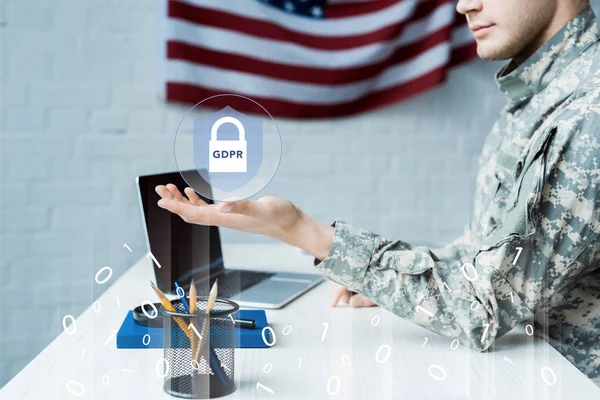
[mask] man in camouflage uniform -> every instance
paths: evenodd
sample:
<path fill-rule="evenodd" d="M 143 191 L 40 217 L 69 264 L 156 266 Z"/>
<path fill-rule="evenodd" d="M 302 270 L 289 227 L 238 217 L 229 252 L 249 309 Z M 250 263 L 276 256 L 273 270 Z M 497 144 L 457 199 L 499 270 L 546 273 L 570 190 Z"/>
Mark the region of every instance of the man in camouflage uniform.
<path fill-rule="evenodd" d="M 523 321 L 534 318 L 536 333 L 540 334 L 600 387 L 600 33 L 594 14 L 584 0 L 460 0 L 458 10 L 466 15 L 478 42 L 478 52 L 482 58 L 494 59 L 512 57 L 512 61 L 497 74 L 496 82 L 509 101 L 487 138 L 480 158 L 473 214 L 469 229 L 457 240 L 443 249 L 431 249 L 389 239 L 342 221 L 336 221 L 330 226 L 305 214 L 287 200 L 275 197 L 207 205 L 190 188 L 186 189 L 187 199 L 172 185 L 156 187 L 162 198 L 159 205 L 181 215 L 186 221 L 207 225 L 217 225 L 271 236 L 304 249 L 315 256 L 315 265 L 326 277 L 342 286 L 335 298 L 361 305 L 376 304 L 421 326 L 481 351 L 489 348 L 496 339 Z M 522 14 L 541 17 L 566 4 L 582 7 L 555 30 L 547 40 L 530 33 L 529 50 L 518 40 L 504 47 L 505 55 L 492 39 L 503 35 L 495 7 L 513 7 Z"/>

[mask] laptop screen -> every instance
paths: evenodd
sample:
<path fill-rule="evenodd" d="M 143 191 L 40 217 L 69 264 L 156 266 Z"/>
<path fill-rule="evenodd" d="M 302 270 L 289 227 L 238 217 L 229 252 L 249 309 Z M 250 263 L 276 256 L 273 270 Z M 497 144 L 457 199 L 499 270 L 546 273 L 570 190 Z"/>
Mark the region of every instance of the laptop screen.
<path fill-rule="evenodd" d="M 157 203 L 160 197 L 155 190 L 156 186 L 171 183 L 177 186 L 182 193 L 187 184 L 179 172 L 161 174 L 138 177 L 140 199 L 146 228 L 148 243 L 153 256 L 161 266 L 161 269 L 153 262 L 158 287 L 165 293 L 174 292 L 174 281 L 187 288 L 193 276 L 198 288 L 202 285 L 209 285 L 208 279 L 210 275 L 223 269 L 222 252 L 218 227 L 211 227 L 185 223 L 179 216 L 159 207 Z M 197 176 L 198 180 L 191 183 L 195 185 L 208 185 L 200 177 L 197 171 L 184 171 L 185 177 Z M 208 203 L 212 205 L 212 201 L 201 196 Z"/>

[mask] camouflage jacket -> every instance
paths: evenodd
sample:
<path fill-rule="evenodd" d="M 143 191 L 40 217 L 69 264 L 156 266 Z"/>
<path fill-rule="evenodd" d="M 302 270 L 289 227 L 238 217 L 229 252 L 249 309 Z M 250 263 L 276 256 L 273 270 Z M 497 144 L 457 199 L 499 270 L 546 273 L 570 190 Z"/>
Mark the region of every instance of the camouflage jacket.
<path fill-rule="evenodd" d="M 365 296 L 384 308 L 421 326 L 481 351 L 488 349 L 496 339 L 520 323 L 533 318 L 535 332 L 545 338 L 584 373 L 600 386 L 600 33 L 593 11 L 589 8 L 573 20 L 526 61 L 512 71 L 506 66 L 496 76 L 497 84 L 509 100 L 486 140 L 480 157 L 473 216 L 469 227 L 459 239 L 442 249 L 414 246 L 400 240 L 391 240 L 339 220 L 334 222 L 335 232 L 330 252 L 323 261 L 315 259 L 315 266 L 329 279 Z"/>

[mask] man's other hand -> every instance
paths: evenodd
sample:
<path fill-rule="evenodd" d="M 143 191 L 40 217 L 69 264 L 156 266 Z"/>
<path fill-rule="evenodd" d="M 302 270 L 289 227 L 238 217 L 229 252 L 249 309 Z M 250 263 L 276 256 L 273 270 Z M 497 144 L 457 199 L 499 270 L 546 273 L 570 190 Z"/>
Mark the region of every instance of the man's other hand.
<path fill-rule="evenodd" d="M 340 301 L 345 304 L 349 304 L 355 308 L 376 306 L 376 303 L 371 301 L 367 298 L 360 294 L 355 293 L 350 291 L 346 288 L 336 283 L 332 283 L 334 287 L 333 292 L 331 307 L 336 307 Z"/>

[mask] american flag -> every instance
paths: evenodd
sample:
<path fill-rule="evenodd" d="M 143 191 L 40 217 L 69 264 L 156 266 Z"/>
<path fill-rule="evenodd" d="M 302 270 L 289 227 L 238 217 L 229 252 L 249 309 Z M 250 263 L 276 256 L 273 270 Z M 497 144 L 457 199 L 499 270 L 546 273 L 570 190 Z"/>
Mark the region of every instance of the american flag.
<path fill-rule="evenodd" d="M 445 80 L 449 67 L 475 57 L 475 44 L 464 17 L 456 13 L 454 0 L 328 0 L 167 0 L 163 30 L 166 57 L 162 60 L 161 83 L 166 101 L 194 104 L 210 96 L 226 93 L 240 94 L 254 99 L 275 116 L 291 118 L 324 118 L 355 114 L 391 104 L 439 85 Z M 228 104 L 240 111 L 248 111 L 246 100 L 233 105 L 231 97 L 223 99 L 223 104 L 211 103 L 222 108 Z"/>

